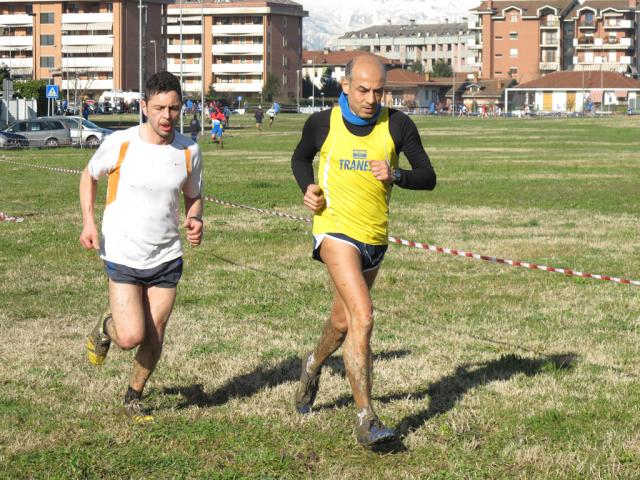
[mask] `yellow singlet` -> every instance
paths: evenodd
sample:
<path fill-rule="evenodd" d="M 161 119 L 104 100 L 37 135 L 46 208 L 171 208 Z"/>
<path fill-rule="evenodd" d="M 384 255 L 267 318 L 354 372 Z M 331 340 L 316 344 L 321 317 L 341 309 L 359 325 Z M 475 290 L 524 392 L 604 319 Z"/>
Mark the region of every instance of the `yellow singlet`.
<path fill-rule="evenodd" d="M 386 245 L 388 240 L 388 222 L 389 200 L 392 186 L 378 180 L 372 175 L 369 160 L 383 160 L 388 162 L 393 169 L 397 168 L 398 160 L 393 140 L 389 131 L 389 113 L 388 108 L 383 107 L 375 126 L 370 134 L 364 137 L 359 137 L 350 133 L 344 124 L 340 108 L 335 106 L 331 112 L 329 133 L 320 151 L 320 160 L 318 172 L 318 184 L 322 188 L 326 202 L 326 208 L 314 216 L 313 234 L 340 233 L 364 243 L 375 245 Z"/>

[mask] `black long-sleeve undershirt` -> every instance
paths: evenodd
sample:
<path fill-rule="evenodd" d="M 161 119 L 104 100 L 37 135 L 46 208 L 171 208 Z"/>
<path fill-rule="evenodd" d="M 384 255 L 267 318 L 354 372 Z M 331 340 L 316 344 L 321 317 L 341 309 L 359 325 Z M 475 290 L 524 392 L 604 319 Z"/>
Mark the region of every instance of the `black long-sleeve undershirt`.
<path fill-rule="evenodd" d="M 436 182 L 436 175 L 428 156 L 423 147 L 417 128 L 411 119 L 403 113 L 393 109 L 389 109 L 389 130 L 395 145 L 396 154 L 404 153 L 412 168 L 408 170 L 401 169 L 401 180 L 395 184 L 400 187 L 415 190 L 431 190 L 435 188 Z M 302 137 L 293 154 L 291 161 L 291 167 L 295 178 L 302 191 L 306 192 L 307 187 L 314 182 L 313 162 L 315 155 L 319 152 L 329 133 L 331 110 L 329 109 L 311 115 L 305 123 L 302 133 Z M 371 133 L 375 125 L 358 126 L 349 123 L 343 120 L 346 127 L 355 136 L 365 136 Z"/>

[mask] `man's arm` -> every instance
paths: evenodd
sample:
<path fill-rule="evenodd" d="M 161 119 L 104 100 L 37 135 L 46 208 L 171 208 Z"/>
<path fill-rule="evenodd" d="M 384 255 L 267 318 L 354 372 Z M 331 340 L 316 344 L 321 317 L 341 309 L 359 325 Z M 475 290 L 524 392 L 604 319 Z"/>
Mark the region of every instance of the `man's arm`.
<path fill-rule="evenodd" d="M 436 174 L 432 166 L 429 158 L 422 144 L 420 136 L 417 128 L 413 121 L 406 115 L 401 112 L 394 111 L 390 116 L 390 131 L 396 145 L 396 149 L 398 154 L 402 151 L 405 155 L 412 168 L 411 170 L 399 169 L 400 175 L 400 180 L 394 183 L 402 188 L 416 190 L 433 190 L 436 185 Z"/>
<path fill-rule="evenodd" d="M 88 168 L 85 168 L 81 176 L 79 190 L 79 194 L 82 213 L 83 227 L 79 240 L 82 246 L 86 249 L 100 249 L 98 230 L 95 223 L 94 212 L 95 201 L 97 189 L 97 181 L 93 179 L 89 173 Z"/>
<path fill-rule="evenodd" d="M 184 225 L 187 231 L 186 234 L 187 239 L 192 246 L 197 246 L 201 244 L 203 233 L 203 221 L 202 217 L 203 213 L 203 202 L 202 197 L 191 198 L 185 194 L 184 197 L 186 219 L 185 220 Z"/>
<path fill-rule="evenodd" d="M 303 128 L 301 140 L 294 151 L 291 161 L 291 166 L 293 174 L 302 192 L 306 192 L 309 185 L 314 184 L 313 160 L 327 137 L 329 128 L 330 110 L 325 111 L 311 115 L 307 120 Z"/>

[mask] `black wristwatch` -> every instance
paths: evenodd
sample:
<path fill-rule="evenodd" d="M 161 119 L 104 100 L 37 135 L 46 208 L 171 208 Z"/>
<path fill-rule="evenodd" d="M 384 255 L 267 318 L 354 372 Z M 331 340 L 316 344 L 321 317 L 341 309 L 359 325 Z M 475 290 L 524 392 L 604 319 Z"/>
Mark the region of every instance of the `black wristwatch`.
<path fill-rule="evenodd" d="M 394 169 L 393 174 L 393 179 L 392 184 L 397 184 L 401 181 L 402 175 L 402 174 L 401 170 L 397 169 Z"/>

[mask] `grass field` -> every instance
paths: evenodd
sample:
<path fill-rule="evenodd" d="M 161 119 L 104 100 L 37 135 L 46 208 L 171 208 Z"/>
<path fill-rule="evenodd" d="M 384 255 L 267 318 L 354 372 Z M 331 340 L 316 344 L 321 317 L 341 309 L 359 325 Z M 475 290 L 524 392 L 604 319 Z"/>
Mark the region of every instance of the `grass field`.
<path fill-rule="evenodd" d="M 402 443 L 380 453 L 357 448 L 353 432 L 354 410 L 341 356 L 336 355 L 324 370 L 315 413 L 302 419 L 293 412 L 292 398 L 302 352 L 312 347 L 328 311 L 330 294 L 324 267 L 310 259 L 311 236 L 307 224 L 207 203 L 205 241 L 199 249 L 186 248 L 185 268 L 160 365 L 148 386 L 146 400 L 156 413 L 154 425 L 131 426 L 119 411 L 134 354 L 113 349 L 102 369 L 89 366 L 85 359 L 84 338 L 107 303 L 105 274 L 97 256 L 79 247 L 78 176 L 0 163 L 0 211 L 25 217 L 24 223 L 0 223 L 0 478 L 312 478 L 561 479 L 638 478 L 640 467 L 640 290 L 636 287 L 507 267 L 391 245 L 373 293 L 376 313 L 373 347 L 375 358 L 374 402 L 381 419 L 402 432 Z M 639 217 L 640 213 L 640 118 L 519 120 L 427 118 L 414 117 L 439 178 L 434 192 L 393 191 L 390 233 L 402 238 L 508 258 L 634 279 L 640 277 Z M 233 117 L 221 151 L 203 139 L 206 193 L 225 200 L 307 216 L 288 164 L 305 118 L 281 114 L 273 127 L 257 133 L 249 117 Z M 92 152 L 86 149 L 7 151 L 0 158 L 34 164 L 83 169 Z M 102 181 L 98 203 L 103 208 L 105 185 Z"/>

